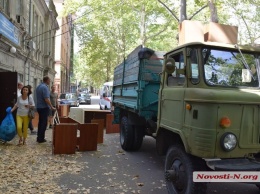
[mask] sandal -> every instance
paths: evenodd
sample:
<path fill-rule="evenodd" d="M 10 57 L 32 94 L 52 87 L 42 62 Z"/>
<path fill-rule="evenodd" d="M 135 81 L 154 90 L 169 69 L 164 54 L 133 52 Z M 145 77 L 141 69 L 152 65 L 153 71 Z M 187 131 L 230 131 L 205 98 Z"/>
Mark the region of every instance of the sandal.
<path fill-rule="evenodd" d="M 26 145 L 26 140 L 23 140 L 23 145 Z"/>
<path fill-rule="evenodd" d="M 23 145 L 23 140 L 21 139 L 19 139 L 19 143 L 16 145 L 19 146 Z"/>

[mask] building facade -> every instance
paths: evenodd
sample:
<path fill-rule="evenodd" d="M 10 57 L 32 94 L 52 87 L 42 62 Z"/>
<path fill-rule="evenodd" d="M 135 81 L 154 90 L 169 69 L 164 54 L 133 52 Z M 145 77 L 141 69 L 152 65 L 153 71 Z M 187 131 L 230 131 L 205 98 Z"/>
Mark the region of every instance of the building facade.
<path fill-rule="evenodd" d="M 60 28 L 57 32 L 57 34 L 61 34 L 61 36 L 56 36 L 56 40 L 55 63 L 55 70 L 57 73 L 54 80 L 55 80 L 56 90 L 59 93 L 70 92 L 70 79 L 72 71 L 72 53 L 74 53 L 70 50 L 73 48 L 73 22 L 72 15 L 62 16 L 62 12 L 63 8 L 64 0 L 54 0 L 54 3 L 56 7 L 57 13 L 58 11 L 58 16 L 57 20 L 60 27 Z"/>
<path fill-rule="evenodd" d="M 52 0 L 47 1 L 43 0 L 0 0 L 0 71 L 3 72 L 14 71 L 18 73 L 18 81 L 22 82 L 26 85 L 30 84 L 35 88 L 42 80 L 43 76 L 48 75 L 53 81 L 55 76 L 54 56 L 55 54 L 55 38 L 56 32 L 59 28 L 57 20 L 58 15 Z"/>

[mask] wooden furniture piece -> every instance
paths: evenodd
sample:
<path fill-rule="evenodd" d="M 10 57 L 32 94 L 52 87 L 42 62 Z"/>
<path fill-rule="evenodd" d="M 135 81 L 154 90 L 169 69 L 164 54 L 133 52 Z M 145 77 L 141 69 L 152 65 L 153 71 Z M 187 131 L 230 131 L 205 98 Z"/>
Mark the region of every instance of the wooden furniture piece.
<path fill-rule="evenodd" d="M 98 136 L 98 124 L 93 123 L 89 123 L 87 124 L 81 124 L 77 125 L 79 126 L 80 135 L 77 139 L 77 143 L 79 151 L 95 151 L 97 150 Z"/>
<path fill-rule="evenodd" d="M 60 107 L 58 111 L 59 116 L 66 117 L 69 115 L 69 111 L 70 109 L 69 105 L 65 105 L 61 104 L 60 104 L 59 108 Z M 60 113 L 59 111 L 60 109 Z"/>
<path fill-rule="evenodd" d="M 82 124 L 87 123 L 91 123 L 91 120 L 94 119 L 102 119 L 106 120 L 106 116 L 107 114 L 111 114 L 111 110 L 106 110 L 90 109 L 74 107 L 72 107 L 70 108 L 69 117 L 71 118 Z"/>
<path fill-rule="evenodd" d="M 68 117 L 59 117 L 60 123 L 77 123 L 78 125 L 78 122 Z"/>
<path fill-rule="evenodd" d="M 79 133 L 79 137 L 77 137 L 77 142 L 78 150 L 81 151 L 96 151 L 97 149 L 98 130 L 98 124 L 90 124 L 92 123 L 85 124 L 81 124 L 74 120 L 68 117 L 59 117 L 61 123 L 76 123 L 78 126 Z"/>
<path fill-rule="evenodd" d="M 39 115 L 38 112 L 35 112 L 35 117 L 36 118 L 32 119 L 32 124 L 34 128 L 38 128 Z"/>
<path fill-rule="evenodd" d="M 62 123 L 55 125 L 53 129 L 53 154 L 75 154 L 75 152 L 77 141 L 77 132 L 78 124 L 76 123 Z"/>
<path fill-rule="evenodd" d="M 95 123 L 98 124 L 98 131 L 97 142 L 99 143 L 103 143 L 104 131 L 104 120 L 102 119 L 93 119 L 92 118 L 91 123 Z"/>
<path fill-rule="evenodd" d="M 106 117 L 106 134 L 113 133 L 119 133 L 120 131 L 119 124 L 114 124 L 112 123 L 114 119 L 114 115 L 112 114 L 107 114 Z"/>

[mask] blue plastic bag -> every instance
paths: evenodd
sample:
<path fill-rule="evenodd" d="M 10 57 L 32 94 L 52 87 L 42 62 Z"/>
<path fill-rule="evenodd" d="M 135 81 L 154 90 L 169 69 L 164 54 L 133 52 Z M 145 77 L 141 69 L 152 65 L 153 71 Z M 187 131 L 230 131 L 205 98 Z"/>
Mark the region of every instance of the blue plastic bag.
<path fill-rule="evenodd" d="M 0 126 L 0 139 L 4 141 L 10 141 L 15 137 L 16 133 L 16 128 L 15 124 L 11 111 L 11 107 L 8 107 L 6 110 L 7 114 L 3 121 L 2 122 Z"/>

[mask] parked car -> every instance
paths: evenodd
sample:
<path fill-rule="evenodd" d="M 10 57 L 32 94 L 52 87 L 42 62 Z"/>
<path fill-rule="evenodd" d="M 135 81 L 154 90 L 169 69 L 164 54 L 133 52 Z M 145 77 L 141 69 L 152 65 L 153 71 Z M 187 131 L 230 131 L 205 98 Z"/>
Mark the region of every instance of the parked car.
<path fill-rule="evenodd" d="M 70 106 L 71 107 L 78 107 L 79 105 L 79 101 L 77 97 L 77 94 L 75 93 L 62 93 L 61 95 L 60 93 L 60 98 L 58 100 L 60 105 L 65 104 Z"/>
<path fill-rule="evenodd" d="M 82 103 L 87 104 L 91 104 L 91 95 L 87 92 L 81 92 L 83 93 L 79 93 L 78 96 L 79 104 L 84 104 Z"/>

